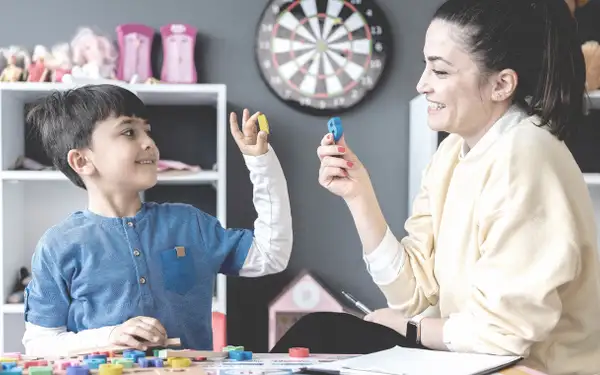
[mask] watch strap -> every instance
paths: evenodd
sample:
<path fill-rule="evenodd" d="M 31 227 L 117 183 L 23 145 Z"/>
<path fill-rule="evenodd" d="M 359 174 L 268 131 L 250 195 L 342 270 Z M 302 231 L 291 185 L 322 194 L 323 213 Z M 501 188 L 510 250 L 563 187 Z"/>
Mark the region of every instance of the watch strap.
<path fill-rule="evenodd" d="M 406 335 L 407 340 L 411 343 L 413 343 L 416 345 L 421 345 L 421 322 L 425 317 L 421 315 L 417 315 L 408 320 L 407 324 Z"/>

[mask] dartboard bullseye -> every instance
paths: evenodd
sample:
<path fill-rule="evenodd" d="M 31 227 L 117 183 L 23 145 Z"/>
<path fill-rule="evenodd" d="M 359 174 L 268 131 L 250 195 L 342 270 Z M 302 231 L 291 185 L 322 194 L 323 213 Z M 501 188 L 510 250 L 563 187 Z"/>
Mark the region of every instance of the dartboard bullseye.
<path fill-rule="evenodd" d="M 293 107 L 316 115 L 328 115 L 341 112 L 357 105 L 375 89 L 382 77 L 391 54 L 391 35 L 389 25 L 381 8 L 372 0 L 270 0 L 262 15 L 256 38 L 256 60 L 263 79 L 276 96 Z"/>

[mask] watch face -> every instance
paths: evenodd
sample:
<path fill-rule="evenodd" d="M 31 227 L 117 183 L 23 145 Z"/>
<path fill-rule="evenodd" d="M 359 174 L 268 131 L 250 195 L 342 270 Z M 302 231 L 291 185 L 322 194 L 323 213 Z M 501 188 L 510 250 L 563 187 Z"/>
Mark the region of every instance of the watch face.
<path fill-rule="evenodd" d="M 255 54 L 261 77 L 276 96 L 285 103 L 302 111 L 318 115 L 329 115 L 347 110 L 361 102 L 375 89 L 382 78 L 391 54 L 391 31 L 384 12 L 374 0 L 270 0 L 263 13 L 257 30 Z"/>

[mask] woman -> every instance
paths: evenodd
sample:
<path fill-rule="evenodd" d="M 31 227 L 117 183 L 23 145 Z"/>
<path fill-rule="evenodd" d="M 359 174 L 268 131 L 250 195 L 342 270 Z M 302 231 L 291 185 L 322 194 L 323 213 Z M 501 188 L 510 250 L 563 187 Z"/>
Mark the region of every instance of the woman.
<path fill-rule="evenodd" d="M 382 214 L 367 172 L 343 138 L 336 146 L 328 133 L 317 150 L 321 161 L 319 183 L 333 193 L 344 198 L 355 221 L 370 274 L 387 299 L 390 308 L 374 312 L 358 323 L 350 316 L 321 313 L 304 318 L 284 336 L 273 351 L 282 351 L 292 345 L 318 345 L 318 341 L 327 341 L 332 347 L 319 346 L 320 351 L 340 352 L 338 344 L 351 352 L 364 352 L 394 345 L 423 346 L 431 349 L 525 356 L 524 365 L 551 374 L 596 374 L 600 372 L 600 275 L 594 214 L 589 193 L 578 166 L 563 141 L 571 129 L 582 122 L 585 78 L 584 62 L 576 32 L 576 26 L 565 0 L 448 0 L 437 10 L 427 31 L 424 49 L 425 69 L 416 89 L 429 100 L 428 121 L 431 129 L 450 133 L 433 157 L 423 176 L 422 186 L 405 227 L 407 236 L 398 241 L 390 230 Z M 440 318 L 413 319 L 433 305 L 439 309 Z M 378 335 L 368 333 L 383 326 L 390 327 L 381 344 Z M 340 334 L 343 340 L 331 340 L 328 336 Z M 360 337 L 350 337 L 356 329 L 361 330 Z"/>

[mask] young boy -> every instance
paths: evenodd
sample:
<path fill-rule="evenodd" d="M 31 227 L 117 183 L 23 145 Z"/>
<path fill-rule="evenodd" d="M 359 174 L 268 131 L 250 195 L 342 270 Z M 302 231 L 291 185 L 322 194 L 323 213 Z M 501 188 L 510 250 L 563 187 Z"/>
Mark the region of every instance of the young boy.
<path fill-rule="evenodd" d="M 216 273 L 254 277 L 280 272 L 286 268 L 292 249 L 291 213 L 286 181 L 280 164 L 264 132 L 257 133 L 256 121 L 258 112 L 251 117 L 245 109 L 241 133 L 235 113 L 230 116 L 231 132 L 244 157 L 254 188 L 254 204 L 258 215 L 253 230 L 224 229 L 217 219 L 190 205 L 182 204 L 140 202 L 139 193 L 156 185 L 159 150 L 151 137 L 146 108 L 134 93 L 115 85 L 91 85 L 63 92 L 54 92 L 29 112 L 28 120 L 39 128 L 44 146 L 54 165 L 76 185 L 88 190 L 88 208 L 74 213 L 47 231 L 40 240 L 32 260 L 32 279 L 25 292 L 25 312 L 26 330 L 23 340 L 27 355 L 66 355 L 69 351 L 104 345 L 126 345 L 145 350 L 149 343 L 159 344 L 169 337 L 180 337 L 183 347 L 201 350 L 212 350 L 211 305 Z"/>

